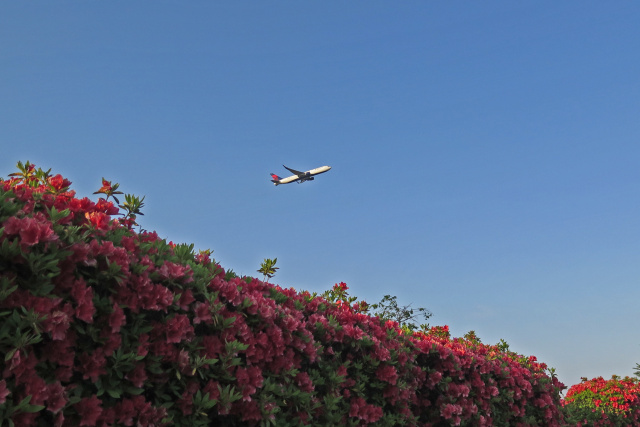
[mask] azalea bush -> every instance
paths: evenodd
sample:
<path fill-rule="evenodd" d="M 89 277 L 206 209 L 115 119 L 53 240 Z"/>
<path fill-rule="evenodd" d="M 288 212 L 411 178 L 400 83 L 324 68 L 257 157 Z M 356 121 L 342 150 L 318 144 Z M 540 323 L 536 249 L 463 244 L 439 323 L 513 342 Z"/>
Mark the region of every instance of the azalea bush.
<path fill-rule="evenodd" d="M 68 179 L 19 162 L 19 172 L 0 182 L 0 355 L 0 425 L 147 426 L 251 426 L 346 425 L 350 426 L 447 425 L 563 425 L 560 396 L 563 386 L 544 364 L 510 351 L 506 345 L 484 345 L 473 333 L 457 340 L 449 336 L 448 327 L 410 329 L 395 321 L 368 314 L 366 304 L 348 303 L 347 284 L 339 283 L 333 289 L 345 296 L 332 300 L 227 272 L 211 258 L 210 250 L 195 252 L 193 245 L 168 243 L 154 232 L 134 231 L 143 200 L 129 194 L 119 206 L 117 185 L 103 179 L 98 201 L 77 197 Z"/>
<path fill-rule="evenodd" d="M 570 387 L 563 403 L 567 419 L 572 425 L 587 426 L 631 426 L 640 425 L 640 381 L 635 378 L 614 376 L 608 380 L 600 377 L 589 380 L 583 377 L 582 382 Z"/>
<path fill-rule="evenodd" d="M 405 333 L 410 333 L 420 329 L 424 330 L 430 328 L 428 323 L 418 325 L 415 323 L 419 317 L 424 317 L 424 320 L 428 320 L 433 314 L 423 307 L 415 309 L 410 305 L 398 306 L 397 300 L 397 296 L 386 295 L 377 303 L 369 304 L 365 301 L 358 301 L 357 296 L 349 296 L 348 287 L 345 283 L 338 283 L 321 295 L 326 300 L 339 306 L 351 306 L 352 310 L 362 313 L 370 314 L 384 321 L 391 320 L 398 323 Z"/>

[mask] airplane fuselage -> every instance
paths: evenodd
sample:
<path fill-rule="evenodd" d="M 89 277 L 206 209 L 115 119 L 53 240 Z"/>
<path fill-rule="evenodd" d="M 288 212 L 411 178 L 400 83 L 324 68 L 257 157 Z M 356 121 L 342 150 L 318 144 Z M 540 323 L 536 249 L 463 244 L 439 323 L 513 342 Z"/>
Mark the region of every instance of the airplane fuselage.
<path fill-rule="evenodd" d="M 332 168 L 329 166 L 323 166 L 316 168 L 310 170 L 305 172 L 299 172 L 289 168 L 285 167 L 288 170 L 296 174 L 285 178 L 276 177 L 277 175 L 272 174 L 272 181 L 276 186 L 282 184 L 286 184 L 294 182 L 302 182 L 314 180 L 314 176 L 324 173 L 330 170 Z"/>

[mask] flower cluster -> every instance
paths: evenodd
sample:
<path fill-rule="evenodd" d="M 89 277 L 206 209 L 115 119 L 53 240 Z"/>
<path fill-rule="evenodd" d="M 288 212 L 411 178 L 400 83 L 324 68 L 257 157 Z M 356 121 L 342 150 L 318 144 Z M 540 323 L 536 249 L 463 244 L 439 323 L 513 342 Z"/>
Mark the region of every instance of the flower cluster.
<path fill-rule="evenodd" d="M 567 418 L 573 425 L 584 426 L 603 426 L 636 425 L 640 424 L 640 383 L 638 379 L 628 377 L 622 378 L 615 376 L 608 380 L 600 377 L 589 380 L 584 377 L 580 383 L 572 386 L 568 391 L 563 403 Z"/>
<path fill-rule="evenodd" d="M 7 180 L 0 180 L 0 353 L 0 426 L 6 420 L 18 425 L 140 426 L 275 425 L 562 425 L 560 395 L 563 385 L 532 357 L 526 358 L 496 346 L 485 346 L 476 339 L 451 339 L 445 326 L 421 332 L 408 330 L 395 322 L 366 314 L 367 304 L 335 301 L 226 272 L 205 251 L 195 254 L 192 245 L 168 243 L 153 232 L 134 232 L 133 227 L 141 202 L 125 195 L 130 207 L 125 215 L 108 198 L 121 193 L 105 179 L 99 193 L 108 196 L 95 202 L 76 198 L 67 180 L 27 165 Z M 343 282 L 333 289 L 345 295 L 348 288 Z"/>

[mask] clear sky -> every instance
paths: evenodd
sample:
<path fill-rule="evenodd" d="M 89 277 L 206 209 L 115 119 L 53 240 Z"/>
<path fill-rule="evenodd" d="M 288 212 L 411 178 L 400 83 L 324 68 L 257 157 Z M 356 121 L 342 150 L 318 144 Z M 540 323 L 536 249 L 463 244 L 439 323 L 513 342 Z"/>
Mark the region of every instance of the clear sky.
<path fill-rule="evenodd" d="M 0 176 L 14 172 L 17 160 L 29 161 L 71 179 L 79 195 L 93 197 L 102 177 L 121 183 L 122 191 L 146 196 L 142 226 L 170 240 L 212 249 L 217 262 L 241 275 L 255 275 L 262 259 L 278 257 L 279 270 L 272 283 L 320 292 L 343 280 L 357 297 L 373 303 L 386 294 L 432 311 L 431 325 L 449 325 L 455 337 L 473 329 L 486 344 L 505 339 L 512 349 L 553 366 L 567 386 L 579 382 L 581 377 L 632 375 L 640 349 L 640 1 L 269 1 L 42 1 L 0 2 Z M 273 186 L 268 173 L 289 176 L 283 165 L 303 170 L 329 164 L 333 169 L 310 183 Z"/>

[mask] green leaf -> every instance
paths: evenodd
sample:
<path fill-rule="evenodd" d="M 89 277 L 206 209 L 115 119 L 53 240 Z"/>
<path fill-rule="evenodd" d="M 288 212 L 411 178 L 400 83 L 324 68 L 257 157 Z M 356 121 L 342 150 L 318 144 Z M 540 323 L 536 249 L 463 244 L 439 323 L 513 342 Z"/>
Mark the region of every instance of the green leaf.
<path fill-rule="evenodd" d="M 45 406 L 41 405 L 28 405 L 20 410 L 23 412 L 28 413 L 33 413 L 38 412 L 45 408 Z"/>
<path fill-rule="evenodd" d="M 8 352 L 5 356 L 4 361 L 6 362 L 10 360 L 18 349 L 16 348 L 14 348 L 14 349 Z"/>

